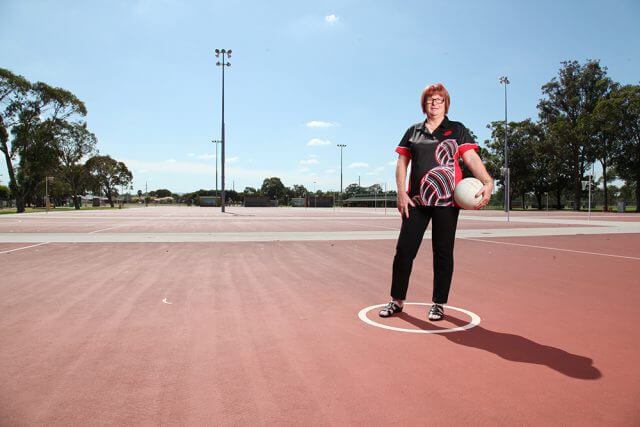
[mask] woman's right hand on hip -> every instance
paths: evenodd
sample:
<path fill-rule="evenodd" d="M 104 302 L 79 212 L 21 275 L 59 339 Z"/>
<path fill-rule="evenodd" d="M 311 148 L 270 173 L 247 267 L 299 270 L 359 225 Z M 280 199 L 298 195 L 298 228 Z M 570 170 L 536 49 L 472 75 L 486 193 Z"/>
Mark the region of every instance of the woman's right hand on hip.
<path fill-rule="evenodd" d="M 402 192 L 398 194 L 397 205 L 399 211 L 403 217 L 409 218 L 409 207 L 415 207 L 415 203 L 411 199 L 407 193 L 408 192 Z"/>

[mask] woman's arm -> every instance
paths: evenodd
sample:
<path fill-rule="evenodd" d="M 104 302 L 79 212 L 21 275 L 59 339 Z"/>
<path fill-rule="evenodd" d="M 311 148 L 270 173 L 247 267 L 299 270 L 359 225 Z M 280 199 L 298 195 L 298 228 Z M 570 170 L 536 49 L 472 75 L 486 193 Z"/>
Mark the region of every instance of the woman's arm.
<path fill-rule="evenodd" d="M 474 176 L 482 182 L 483 186 L 475 197 L 482 196 L 482 199 L 475 209 L 481 209 L 488 204 L 493 188 L 493 180 L 487 171 L 481 159 L 475 150 L 471 149 L 461 155 L 466 166 L 470 169 Z"/>
<path fill-rule="evenodd" d="M 410 161 L 409 157 L 400 154 L 397 161 L 396 170 L 397 200 L 397 207 L 403 217 L 404 216 L 409 217 L 409 206 L 415 207 L 414 203 L 406 192 L 406 181 L 407 169 Z"/>

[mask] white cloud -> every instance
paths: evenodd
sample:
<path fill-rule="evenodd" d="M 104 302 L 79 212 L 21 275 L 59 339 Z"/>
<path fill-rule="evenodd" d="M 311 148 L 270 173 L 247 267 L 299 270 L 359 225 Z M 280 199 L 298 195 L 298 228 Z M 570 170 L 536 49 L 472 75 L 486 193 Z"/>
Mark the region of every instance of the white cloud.
<path fill-rule="evenodd" d="M 299 167 L 298 172 L 302 173 L 311 171 L 310 170 L 310 168 L 306 167 L 302 167 L 304 168 L 300 168 Z"/>
<path fill-rule="evenodd" d="M 299 164 L 306 165 L 317 164 L 319 163 L 317 159 L 313 158 L 305 160 L 300 160 Z"/>
<path fill-rule="evenodd" d="M 326 128 L 335 126 L 336 125 L 332 122 L 328 122 L 324 121 L 313 120 L 306 123 L 306 126 L 310 128 Z"/>
<path fill-rule="evenodd" d="M 336 173 L 336 170 L 334 169 L 328 169 L 323 172 L 326 174 L 332 174 Z"/>
<path fill-rule="evenodd" d="M 216 157 L 215 154 L 201 154 L 194 156 L 199 159 L 214 159 Z"/>
<path fill-rule="evenodd" d="M 307 146 L 312 146 L 327 145 L 331 144 L 331 141 L 327 140 L 317 139 L 319 138 L 314 138 L 310 140 L 309 140 L 307 144 Z"/>
<path fill-rule="evenodd" d="M 239 157 L 235 156 L 237 157 L 230 157 L 225 159 L 225 164 L 233 163 L 239 160 Z"/>
<path fill-rule="evenodd" d="M 376 168 L 372 171 L 375 173 L 379 173 L 384 171 L 384 167 L 382 166 Z"/>
<path fill-rule="evenodd" d="M 389 164 L 387 165 L 392 166 L 396 166 L 397 164 L 397 160 L 394 160 L 387 163 Z"/>
<path fill-rule="evenodd" d="M 188 153 L 187 156 L 190 157 L 194 157 L 197 155 L 194 153 Z"/>
<path fill-rule="evenodd" d="M 310 154 L 309 157 L 312 158 L 317 158 L 317 155 L 315 154 Z"/>
<path fill-rule="evenodd" d="M 168 159 L 164 161 L 167 163 L 176 163 L 176 160 L 174 159 Z"/>
<path fill-rule="evenodd" d="M 332 14 L 325 16 L 325 22 L 326 22 L 331 25 L 332 25 L 339 21 L 340 18 L 336 15 L 335 14 Z"/>
<path fill-rule="evenodd" d="M 362 162 L 354 162 L 349 165 L 348 168 L 367 168 L 369 167 L 368 163 Z"/>

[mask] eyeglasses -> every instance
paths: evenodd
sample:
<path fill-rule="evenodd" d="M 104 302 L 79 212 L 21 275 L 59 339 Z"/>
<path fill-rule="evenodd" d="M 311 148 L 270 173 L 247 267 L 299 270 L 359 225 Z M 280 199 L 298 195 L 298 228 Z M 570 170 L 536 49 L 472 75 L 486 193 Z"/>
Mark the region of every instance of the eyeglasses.
<path fill-rule="evenodd" d="M 444 98 L 427 98 L 426 100 L 427 104 L 439 105 L 444 103 Z"/>

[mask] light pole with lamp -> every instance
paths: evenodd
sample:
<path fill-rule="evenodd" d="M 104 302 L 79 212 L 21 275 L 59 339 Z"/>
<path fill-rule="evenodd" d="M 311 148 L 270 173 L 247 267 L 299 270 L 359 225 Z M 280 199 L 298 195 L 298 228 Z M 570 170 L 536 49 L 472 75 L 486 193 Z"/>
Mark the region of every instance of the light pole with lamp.
<path fill-rule="evenodd" d="M 316 185 L 316 181 L 313 181 L 314 187 L 314 208 L 317 208 L 317 194 Z"/>
<path fill-rule="evenodd" d="M 340 149 L 340 194 L 341 200 L 342 202 L 343 192 L 343 150 L 348 145 L 344 144 L 337 144 L 337 145 Z"/>
<path fill-rule="evenodd" d="M 225 213 L 225 132 L 224 109 L 224 71 L 225 67 L 231 66 L 230 62 L 226 61 L 225 56 L 230 59 L 232 51 L 231 49 L 215 49 L 215 55 L 218 59 L 222 54 L 222 61 L 217 61 L 216 65 L 222 67 L 222 112 L 221 135 L 221 145 L 222 143 L 221 156 L 221 211 Z"/>
<path fill-rule="evenodd" d="M 510 186 L 510 174 L 508 160 L 508 133 L 507 110 L 507 85 L 511 83 L 506 76 L 502 76 L 499 80 L 501 84 L 504 84 L 505 96 L 505 147 L 504 151 L 505 163 L 504 171 L 505 175 L 504 188 L 505 195 L 504 198 L 505 210 L 507 213 L 507 220 L 509 221 L 510 202 L 509 198 Z"/>
<path fill-rule="evenodd" d="M 215 144 L 215 192 L 217 198 L 218 196 L 218 145 L 222 143 L 222 141 L 220 140 L 212 140 L 211 142 Z"/>

